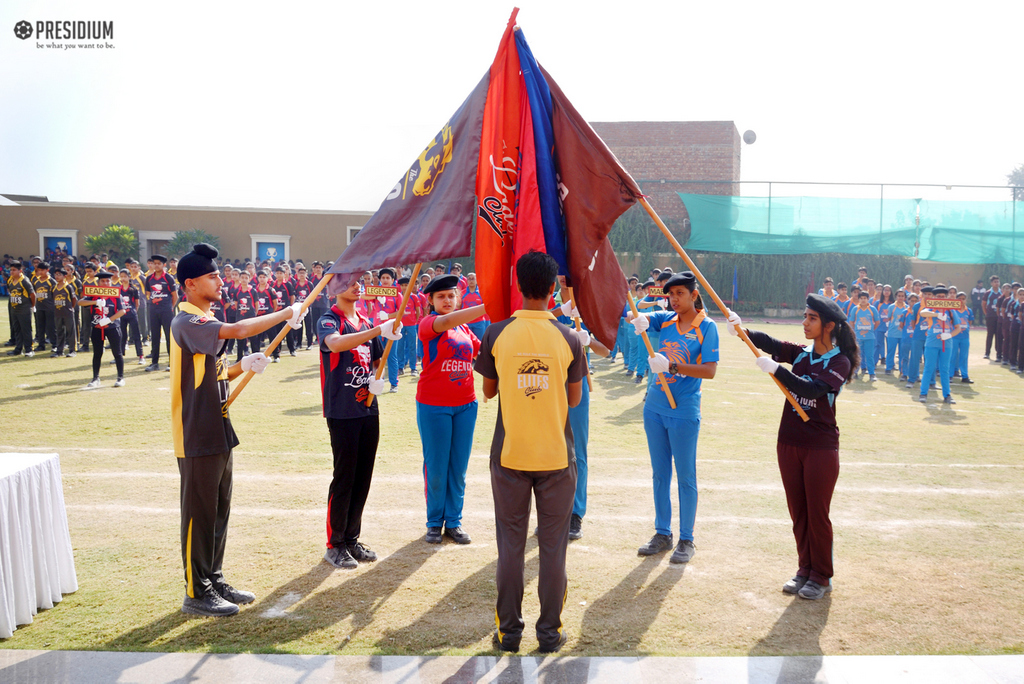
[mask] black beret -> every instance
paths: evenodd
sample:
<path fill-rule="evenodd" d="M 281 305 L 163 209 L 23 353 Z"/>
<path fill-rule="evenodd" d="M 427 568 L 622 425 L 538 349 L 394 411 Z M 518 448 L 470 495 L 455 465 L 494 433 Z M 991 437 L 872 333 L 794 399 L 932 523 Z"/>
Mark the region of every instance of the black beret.
<path fill-rule="evenodd" d="M 824 296 L 812 293 L 807 296 L 806 301 L 806 306 L 817 312 L 821 318 L 827 322 L 845 322 L 847 317 L 838 304 L 833 300 Z"/>
<path fill-rule="evenodd" d="M 656 282 L 652 279 L 649 279 L 643 283 L 642 287 L 646 288 L 655 286 Z"/>
<path fill-rule="evenodd" d="M 672 274 L 668 281 L 664 286 L 664 290 L 667 291 L 672 287 L 677 286 L 683 286 L 692 291 L 695 287 L 697 282 L 694 274 L 690 271 L 683 271 L 678 273 Z"/>
<path fill-rule="evenodd" d="M 390 275 L 394 279 L 396 278 L 396 274 L 394 270 L 386 267 L 381 269 L 378 274 L 378 277 L 385 275 Z"/>
<path fill-rule="evenodd" d="M 405 285 L 409 283 L 410 278 L 406 277 L 403 277 L 398 279 L 397 284 L 400 285 Z"/>
<path fill-rule="evenodd" d="M 163 263 L 165 263 L 169 260 L 166 256 L 159 254 L 155 254 L 150 257 L 151 260 L 155 261 L 159 261 Z"/>
<path fill-rule="evenodd" d="M 452 289 L 456 289 L 459 282 L 458 276 L 450 274 L 442 274 L 431 279 L 430 282 L 421 290 L 425 294 L 429 294 L 434 292 Z"/>
<path fill-rule="evenodd" d="M 931 293 L 937 295 L 947 295 L 949 291 L 948 288 L 942 287 L 931 287 Z"/>
<path fill-rule="evenodd" d="M 215 261 L 219 253 L 217 249 L 211 245 L 204 243 L 194 244 L 192 251 L 181 258 L 179 262 L 176 277 L 179 283 L 184 286 L 186 279 L 197 278 L 218 271 Z M 154 254 L 154 259 L 158 258 Z"/>
<path fill-rule="evenodd" d="M 105 270 L 100 270 L 96 275 L 96 279 L 108 278 L 112 278 L 113 274 Z"/>
<path fill-rule="evenodd" d="M 925 294 L 930 294 L 934 292 L 934 288 L 930 286 L 926 286 L 921 288 L 921 292 Z"/>

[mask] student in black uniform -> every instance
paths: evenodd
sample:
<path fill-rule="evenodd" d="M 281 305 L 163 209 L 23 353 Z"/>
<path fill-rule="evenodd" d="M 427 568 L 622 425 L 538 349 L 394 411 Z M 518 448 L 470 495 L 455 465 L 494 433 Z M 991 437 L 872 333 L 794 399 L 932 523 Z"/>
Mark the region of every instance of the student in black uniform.
<path fill-rule="evenodd" d="M 171 325 L 171 387 L 172 433 L 180 477 L 181 520 L 180 535 L 186 590 L 181 612 L 206 616 L 225 616 L 237 613 L 239 604 L 250 604 L 256 599 L 253 593 L 236 589 L 226 582 L 222 569 L 231 503 L 233 463 L 232 450 L 238 443 L 225 404 L 229 395 L 229 380 L 249 370 L 262 374 L 269 361 L 264 354 L 254 354 L 229 367 L 224 357 L 225 340 L 253 337 L 283 320 L 293 324 L 300 312 L 292 308 L 231 324 L 221 323 L 211 315 L 210 304 L 221 297 L 223 283 L 214 262 L 218 251 L 210 245 L 198 244 L 179 263 L 176 277 L 186 298 Z"/>
<path fill-rule="evenodd" d="M 177 286 L 174 278 L 163 270 L 168 260 L 165 256 L 157 254 L 152 257 L 155 271 L 146 278 L 145 286 L 150 318 L 149 323 L 151 334 L 152 344 L 151 348 L 152 364 L 144 370 L 148 372 L 159 370 L 159 361 L 161 341 L 161 333 L 166 336 L 168 352 L 170 354 L 170 325 L 178 299 Z"/>
<path fill-rule="evenodd" d="M 41 260 L 36 266 L 32 281 L 36 296 L 35 316 L 37 352 L 45 351 L 47 342 L 52 346 L 55 344 L 55 310 L 52 297 L 52 291 L 56 281 L 51 277 L 49 264 Z"/>
<path fill-rule="evenodd" d="M 68 358 L 76 356 L 77 337 L 75 324 L 78 298 L 74 285 L 67 282 L 64 272 L 58 268 L 53 268 L 53 274 L 56 284 L 53 290 L 53 300 L 55 308 L 55 345 L 51 356 L 55 357 L 64 355 L 66 346 Z"/>
<path fill-rule="evenodd" d="M 138 358 L 138 365 L 145 365 L 145 359 L 143 353 L 139 320 L 139 304 L 141 297 L 140 293 L 130 279 L 130 271 L 125 267 L 119 271 L 119 284 L 121 301 L 125 314 L 122 320 L 121 351 L 122 357 L 124 357 L 129 337 L 130 336 Z"/>
<path fill-rule="evenodd" d="M 254 294 L 254 290 L 250 284 L 250 274 L 246 271 L 241 271 L 239 278 L 239 285 L 235 293 L 236 315 L 238 322 L 256 318 L 257 307 Z M 244 355 L 248 354 L 250 345 L 253 353 L 259 352 L 261 335 L 257 334 L 249 338 L 240 338 L 236 339 L 237 349 L 236 362 L 240 362 Z"/>
<path fill-rule="evenodd" d="M 286 268 L 280 263 L 275 269 L 275 280 L 268 285 L 271 295 L 272 311 L 278 311 L 291 305 L 293 299 L 291 285 L 286 279 Z M 301 329 L 297 331 L 289 330 L 286 334 L 286 342 L 291 356 L 295 357 L 295 333 L 301 333 Z M 284 324 L 280 324 L 268 331 L 268 336 L 271 340 L 276 338 Z M 273 351 L 273 362 L 278 363 L 282 346 L 279 344 Z"/>
<path fill-rule="evenodd" d="M 119 296 L 112 297 L 86 298 L 79 299 L 79 306 L 88 307 L 91 312 L 91 339 L 93 347 L 93 379 L 85 389 L 94 389 L 100 387 L 99 373 L 101 366 L 105 342 L 109 340 L 117 371 L 117 378 L 113 387 L 124 387 L 124 375 L 120 325 L 118 321 L 125 313 Z M 102 287 L 111 287 L 112 273 L 102 270 L 97 275 L 97 284 Z"/>
<path fill-rule="evenodd" d="M 79 349 L 84 352 L 88 352 L 90 348 L 91 332 L 92 328 L 91 309 L 84 307 L 80 307 L 81 314 L 78 331 L 79 333 Z M 93 285 L 97 284 L 96 275 L 98 268 L 94 262 L 90 261 L 84 265 L 83 270 L 84 274 L 78 288 L 78 295 L 80 300 L 84 295 L 84 287 L 87 285 Z"/>
<path fill-rule="evenodd" d="M 32 347 L 32 312 L 35 307 L 35 295 L 31 282 L 22 272 L 23 265 L 21 261 L 15 260 L 9 263 L 10 275 L 7 282 L 8 296 L 8 304 L 11 315 L 12 338 L 14 342 L 15 348 L 7 353 L 8 357 L 23 354 L 28 357 L 35 356 Z"/>

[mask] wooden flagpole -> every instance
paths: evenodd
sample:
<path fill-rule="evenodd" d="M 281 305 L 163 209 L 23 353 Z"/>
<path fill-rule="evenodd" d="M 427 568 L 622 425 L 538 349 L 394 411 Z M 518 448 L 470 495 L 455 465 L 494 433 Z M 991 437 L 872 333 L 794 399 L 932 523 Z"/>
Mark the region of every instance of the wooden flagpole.
<path fill-rule="evenodd" d="M 660 384 L 666 395 L 671 408 L 675 409 L 677 406 L 666 379 L 660 372 L 657 377 Z M 634 318 L 641 316 L 634 301 L 627 280 L 627 301 L 633 314 Z M 655 352 L 645 330 L 641 335 L 647 349 L 650 358 L 654 358 Z"/>
<path fill-rule="evenodd" d="M 422 263 L 417 263 L 414 268 L 413 272 L 405 291 L 399 308 L 396 314 L 395 320 L 400 322 L 404 314 L 412 289 L 417 281 L 419 273 L 421 269 Z M 394 340 L 389 339 L 385 347 L 383 355 L 380 360 L 375 376 L 376 381 L 380 379 L 386 367 L 388 357 L 393 346 Z M 369 392 L 365 403 L 367 407 L 371 405 L 374 397 L 372 393 Z"/>
<path fill-rule="evenodd" d="M 726 306 L 695 264 L 672 234 L 645 197 L 640 197 L 639 201 L 680 256 L 725 317 L 729 317 Z M 808 416 L 793 396 L 773 374 L 772 378 L 789 402 L 805 422 L 809 420 Z M 736 329 L 740 338 L 744 341 L 755 356 L 760 357 L 760 352 L 743 329 L 737 325 Z"/>
<path fill-rule="evenodd" d="M 326 285 L 334 275 L 328 272 L 317 284 L 303 302 L 301 310 L 304 316 L 306 311 L 312 303 L 320 294 Z M 249 370 L 232 392 L 225 404 L 225 409 L 231 405 L 255 374 L 255 371 Z M 284 338 L 291 330 L 292 330 L 286 323 L 281 330 L 267 348 L 262 352 L 268 356 L 277 348 Z"/>
<path fill-rule="evenodd" d="M 588 386 L 588 389 L 591 393 L 593 390 L 592 381 L 589 366 L 589 361 L 587 358 L 586 363 L 586 378 Z M 573 291 L 572 287 L 566 287 L 566 288 L 572 310 L 576 308 Z M 574 319 L 576 331 L 581 331 L 581 322 L 578 317 Z"/>

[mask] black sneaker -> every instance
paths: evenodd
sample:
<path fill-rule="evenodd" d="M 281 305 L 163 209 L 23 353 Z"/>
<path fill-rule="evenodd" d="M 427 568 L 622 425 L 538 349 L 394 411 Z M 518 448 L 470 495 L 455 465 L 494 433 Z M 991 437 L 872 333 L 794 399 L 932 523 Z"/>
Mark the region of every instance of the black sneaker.
<path fill-rule="evenodd" d="M 804 584 L 808 581 L 809 577 L 796 575 L 784 584 L 782 590 L 785 594 L 796 595 L 803 588 Z"/>
<path fill-rule="evenodd" d="M 974 381 L 969 378 L 962 378 L 960 383 L 967 384 L 974 384 Z"/>
<path fill-rule="evenodd" d="M 679 564 L 688 563 L 695 554 L 695 547 L 692 540 L 681 539 L 671 557 L 669 562 L 673 564 Z"/>
<path fill-rule="evenodd" d="M 255 594 L 247 591 L 238 590 L 225 583 L 213 584 L 215 592 L 226 601 L 238 605 L 242 605 L 251 603 L 255 601 Z"/>
<path fill-rule="evenodd" d="M 492 637 L 492 642 L 496 649 L 497 650 L 505 652 L 515 653 L 519 651 L 520 639 L 518 638 L 514 638 L 510 635 L 506 634 L 503 640 L 499 635 L 499 631 L 495 630 Z"/>
<path fill-rule="evenodd" d="M 673 547 L 673 538 L 672 534 L 665 535 L 657 533 L 646 543 L 638 549 L 638 556 L 651 556 L 665 551 Z"/>
<path fill-rule="evenodd" d="M 802 588 L 798 591 L 797 595 L 802 598 L 810 600 L 817 600 L 823 598 L 825 594 L 832 591 L 831 583 L 822 585 L 812 580 L 808 579 Z"/>
<path fill-rule="evenodd" d="M 145 373 L 146 372 L 160 371 L 158 364 L 154 363 L 144 368 Z"/>
<path fill-rule="evenodd" d="M 576 514 L 572 514 L 570 523 L 569 534 L 569 540 L 576 540 L 581 539 L 583 535 L 581 527 L 582 525 L 582 518 Z"/>
<path fill-rule="evenodd" d="M 635 384 L 641 384 L 644 380 L 644 376 L 639 374 L 638 374 L 634 380 Z"/>
<path fill-rule="evenodd" d="M 353 569 L 358 567 L 358 562 L 354 559 L 346 548 L 328 548 L 323 558 L 333 566 L 337 568 L 348 569 Z"/>
<path fill-rule="evenodd" d="M 427 543 L 436 544 L 440 544 L 442 541 L 442 529 L 439 527 L 429 527 L 427 531 L 425 539 Z"/>
<path fill-rule="evenodd" d="M 633 371 L 627 369 L 625 373 L 625 377 L 627 378 L 631 378 L 633 375 Z"/>
<path fill-rule="evenodd" d="M 470 544 L 472 540 L 470 536 L 459 525 L 459 527 L 450 528 L 446 527 L 443 534 L 457 543 L 463 545 Z"/>
<path fill-rule="evenodd" d="M 358 542 L 351 544 L 346 544 L 347 549 L 352 558 L 353 558 L 358 562 L 375 562 L 377 559 L 377 554 L 368 548 L 365 544 Z"/>
<path fill-rule="evenodd" d="M 20 350 L 13 350 L 6 352 L 7 357 L 8 356 L 17 356 L 21 354 Z"/>
<path fill-rule="evenodd" d="M 951 405 L 956 404 L 956 401 L 950 396 L 946 396 L 943 401 L 945 404 L 949 404 Z"/>
<path fill-rule="evenodd" d="M 212 589 L 196 599 L 185 596 L 181 610 L 182 613 L 213 617 L 231 616 L 239 612 L 238 606 L 227 601 Z"/>
<path fill-rule="evenodd" d="M 553 644 L 549 645 L 541 644 L 538 649 L 539 652 L 544 653 L 554 653 L 559 651 L 566 643 L 568 638 L 566 630 L 563 628 L 559 633 L 557 641 Z"/>

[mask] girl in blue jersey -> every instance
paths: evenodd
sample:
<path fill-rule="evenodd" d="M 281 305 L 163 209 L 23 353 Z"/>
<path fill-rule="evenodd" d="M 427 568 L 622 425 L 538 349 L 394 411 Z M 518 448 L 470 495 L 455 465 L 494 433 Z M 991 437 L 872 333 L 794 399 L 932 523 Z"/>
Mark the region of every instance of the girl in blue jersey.
<path fill-rule="evenodd" d="M 686 563 L 694 556 L 693 530 L 698 498 L 695 467 L 697 441 L 700 427 L 700 401 L 702 380 L 715 378 L 719 356 L 718 327 L 705 315 L 693 272 L 685 271 L 674 275 L 664 284 L 671 310 L 641 315 L 632 321 L 638 335 L 647 329 L 660 331 L 656 355 L 647 359 L 651 373 L 664 373 L 677 407 L 673 410 L 659 385 L 647 393 L 644 410 L 644 424 L 652 464 L 655 511 L 655 534 L 637 553 L 642 556 L 655 555 L 672 547 L 670 484 L 674 459 L 678 479 L 679 515 L 679 542 L 669 562 Z"/>
<path fill-rule="evenodd" d="M 967 292 L 962 292 L 957 295 L 959 300 L 963 301 L 966 308 L 965 312 L 960 312 L 960 334 L 951 339 L 952 345 L 950 375 L 960 374 L 962 384 L 973 384 L 973 380 L 969 379 L 968 366 L 968 359 L 970 344 L 970 329 L 975 317 L 972 309 L 967 304 Z"/>
<path fill-rule="evenodd" d="M 665 286 L 672 275 L 671 273 L 662 273 L 657 276 L 652 287 L 662 289 L 662 295 L 650 295 L 651 288 L 645 287 L 646 296 L 636 304 L 639 312 L 645 314 L 669 311 L 668 297 L 665 293 Z M 646 346 L 640 342 L 636 355 L 638 361 L 636 372 L 636 383 L 641 384 L 646 368 L 647 351 Z M 660 331 L 653 328 L 648 331 L 648 337 L 653 349 L 658 350 Z M 652 383 L 651 375 L 647 373 L 647 386 L 649 391 Z"/>
<path fill-rule="evenodd" d="M 875 331 L 879 324 L 879 318 L 877 310 L 869 304 L 869 297 L 867 291 L 862 291 L 858 294 L 857 305 L 850 308 L 847 316 L 856 334 L 857 342 L 861 350 L 861 373 L 868 373 L 871 381 L 876 381 L 875 370 L 872 362 L 875 342 Z"/>
<path fill-rule="evenodd" d="M 886 345 L 889 317 L 889 312 L 888 307 L 894 303 L 895 299 L 893 293 L 892 285 L 885 284 L 881 288 L 878 299 L 874 304 L 879 316 L 879 324 L 875 331 L 875 347 L 872 365 L 873 368 L 886 359 Z"/>
<path fill-rule="evenodd" d="M 896 302 L 885 307 L 888 319 L 888 327 L 886 333 L 887 347 L 885 374 L 891 376 L 898 358 L 900 366 L 899 372 L 902 376 L 903 368 L 903 352 L 904 332 L 903 328 L 908 311 L 906 300 L 906 292 L 902 289 L 896 292 Z"/>
<path fill-rule="evenodd" d="M 960 334 L 960 317 L 954 310 L 934 310 L 923 308 L 920 312 L 920 319 L 928 323 L 924 348 L 924 368 L 921 378 L 919 401 L 926 403 L 929 385 L 937 370 L 939 375 L 945 404 L 956 404 L 951 396 L 949 380 L 950 371 L 951 339 Z M 943 286 L 939 285 L 932 289 L 933 298 L 945 299 L 949 290 Z"/>

